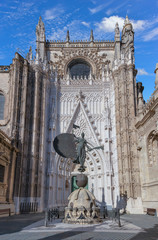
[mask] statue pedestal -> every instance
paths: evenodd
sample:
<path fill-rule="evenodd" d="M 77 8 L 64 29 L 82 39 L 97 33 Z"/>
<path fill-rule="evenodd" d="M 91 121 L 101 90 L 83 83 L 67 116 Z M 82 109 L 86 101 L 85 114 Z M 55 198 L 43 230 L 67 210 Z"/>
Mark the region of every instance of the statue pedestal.
<path fill-rule="evenodd" d="M 69 204 L 68 202 L 68 207 L 65 208 L 65 217 L 63 221 L 64 223 L 79 224 L 94 224 L 100 222 L 101 222 L 100 215 L 100 209 L 96 206 L 95 199 L 94 195 L 86 189 L 85 189 L 82 187 L 80 187 L 80 188 L 71 193 L 68 198 Z"/>

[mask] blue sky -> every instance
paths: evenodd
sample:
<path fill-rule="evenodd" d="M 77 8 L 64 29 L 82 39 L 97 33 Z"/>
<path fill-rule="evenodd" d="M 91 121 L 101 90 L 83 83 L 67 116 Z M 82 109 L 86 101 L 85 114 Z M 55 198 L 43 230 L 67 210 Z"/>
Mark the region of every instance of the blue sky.
<path fill-rule="evenodd" d="M 41 15 L 45 25 L 46 33 L 46 39 L 63 40 L 65 39 L 67 29 L 69 29 L 71 40 L 89 39 L 91 29 L 94 29 L 94 38 L 97 40 L 114 40 L 114 28 L 116 20 L 119 24 L 121 30 L 122 28 L 124 19 L 127 13 L 129 18 L 133 24 L 135 33 L 135 58 L 136 70 L 138 68 L 137 81 L 142 81 L 145 88 L 144 93 L 145 100 L 149 99 L 150 96 L 154 90 L 154 86 L 155 76 L 154 72 L 156 64 L 158 61 L 158 0 L 77 0 L 24 0 L 6 0 L 4 1 L 0 0 L 0 30 L 1 34 L 0 43 L 0 65 L 8 65 L 11 63 L 17 48 L 25 57 L 31 45 L 35 50 L 35 40 L 36 42 L 35 31 L 36 25 Z"/>

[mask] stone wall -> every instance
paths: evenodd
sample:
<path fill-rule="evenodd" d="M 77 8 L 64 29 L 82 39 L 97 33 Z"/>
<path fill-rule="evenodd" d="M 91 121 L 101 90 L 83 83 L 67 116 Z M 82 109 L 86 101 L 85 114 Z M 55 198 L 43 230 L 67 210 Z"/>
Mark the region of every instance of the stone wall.
<path fill-rule="evenodd" d="M 7 203 L 12 204 L 13 202 L 14 180 L 15 175 L 16 159 L 16 155 L 18 151 L 9 137 L 1 130 L 0 131 L 0 204 L 5 204 Z"/>
<path fill-rule="evenodd" d="M 137 118 L 136 126 L 138 137 L 138 149 L 137 147 L 138 153 L 140 166 L 141 182 L 142 195 L 143 207 L 144 212 L 146 212 L 147 208 L 154 208 L 158 210 L 158 194 L 157 190 L 158 186 L 158 173 L 157 175 L 158 169 L 158 107 L 157 82 L 158 72 L 156 67 L 155 74 L 156 72 L 155 90 L 150 100 L 144 104 L 140 104 L 141 106 L 138 113 Z M 140 96 L 140 98 L 143 102 L 143 96 Z"/>

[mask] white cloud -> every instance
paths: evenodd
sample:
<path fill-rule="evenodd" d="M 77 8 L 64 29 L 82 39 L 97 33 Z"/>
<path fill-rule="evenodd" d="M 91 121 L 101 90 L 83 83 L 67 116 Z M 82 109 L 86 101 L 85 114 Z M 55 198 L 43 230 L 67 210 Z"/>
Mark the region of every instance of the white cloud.
<path fill-rule="evenodd" d="M 11 6 L 10 9 L 14 9 L 14 10 L 18 8 L 15 6 Z"/>
<path fill-rule="evenodd" d="M 78 40 L 85 39 L 83 40 L 89 39 L 90 35 L 90 33 L 89 29 L 85 30 L 84 28 L 84 31 L 82 26 L 81 28 L 81 23 L 83 23 L 79 20 L 74 20 L 72 21 L 62 28 L 52 28 L 52 30 L 50 34 L 48 35 L 48 39 L 55 40 L 65 40 L 66 38 L 66 33 L 68 29 L 69 31 L 70 37 L 70 41 L 74 40 Z"/>
<path fill-rule="evenodd" d="M 10 14 L 11 12 L 0 11 L 0 13 L 6 14 Z"/>
<path fill-rule="evenodd" d="M 102 4 L 94 8 L 89 8 L 89 11 L 92 13 L 90 14 L 94 14 L 101 11 L 102 10 L 106 7 L 110 5 L 111 3 L 112 5 L 113 0 L 109 1 L 107 3 L 103 4 Z"/>
<path fill-rule="evenodd" d="M 153 29 L 152 31 L 150 31 L 145 35 L 144 36 L 144 41 L 148 41 L 152 40 L 156 38 L 158 38 L 158 28 Z"/>
<path fill-rule="evenodd" d="M 12 36 L 16 38 L 17 37 L 22 37 L 27 36 L 27 33 L 25 32 L 21 32 L 19 33 L 15 34 Z"/>
<path fill-rule="evenodd" d="M 98 30 L 102 30 L 106 32 L 114 32 L 116 22 L 118 22 L 120 29 L 122 29 L 124 22 L 124 18 L 117 16 L 110 16 L 112 17 L 107 18 L 109 17 L 104 17 L 100 23 L 96 23 L 96 25 L 98 28 Z"/>
<path fill-rule="evenodd" d="M 100 23 L 96 23 L 96 25 L 98 28 L 98 30 L 102 30 L 106 32 L 114 32 L 116 22 L 118 22 L 120 30 L 122 30 L 124 24 L 124 20 L 126 20 L 122 17 L 120 17 L 116 15 L 117 16 L 104 17 Z M 142 30 L 144 30 L 145 26 L 145 25 L 147 21 L 143 20 L 133 20 L 129 21 L 131 22 L 133 26 L 135 31 Z"/>
<path fill-rule="evenodd" d="M 108 9 L 106 12 L 106 13 L 108 16 L 112 14 L 114 12 L 113 9 Z"/>
<path fill-rule="evenodd" d="M 35 13 L 37 13 L 37 9 L 36 5 L 32 2 L 17 2 L 20 3 L 16 6 L 11 6 L 6 8 L 10 10 L 8 11 L 0 11 L 0 13 L 2 13 L 1 21 L 1 25 L 4 27 L 5 23 L 6 24 L 11 26 L 19 24 L 21 21 L 22 20 L 18 21 L 20 19 L 24 19 L 26 15 L 27 17 L 26 23 L 29 22 L 31 22 L 33 17 L 34 17 Z M 28 15 L 30 16 L 28 19 Z M 5 13 L 5 17 L 4 15 Z"/>
<path fill-rule="evenodd" d="M 33 6 L 35 4 L 32 2 L 23 2 L 22 1 L 21 6 L 25 8 L 29 8 Z"/>
<path fill-rule="evenodd" d="M 53 29 L 52 28 L 53 32 L 53 34 L 52 32 L 50 36 L 47 37 L 51 40 L 62 40 L 60 39 L 65 40 L 66 38 L 66 31 L 69 29 L 66 27 L 61 28 L 63 29 L 58 28 L 57 30 Z"/>
<path fill-rule="evenodd" d="M 146 25 L 148 22 L 147 20 L 131 20 L 131 22 L 135 31 L 140 30 L 144 30 Z"/>
<path fill-rule="evenodd" d="M 121 8 L 122 9 L 125 5 L 127 8 L 127 2 L 128 4 L 129 0 L 124 1 L 126 0 L 124 0 L 122 3 L 115 7 L 113 7 L 107 10 L 106 13 L 108 16 L 116 12 L 119 12 L 117 11 Z"/>
<path fill-rule="evenodd" d="M 92 0 L 90 1 L 94 4 L 98 3 L 94 0 Z"/>
<path fill-rule="evenodd" d="M 90 23 L 84 21 L 81 22 L 84 26 L 89 27 L 90 25 Z"/>
<path fill-rule="evenodd" d="M 89 11 L 93 14 L 94 14 L 102 10 L 103 9 L 103 5 L 100 5 L 94 8 L 89 8 Z"/>
<path fill-rule="evenodd" d="M 64 9 L 59 5 L 51 9 L 45 11 L 45 12 L 44 16 L 45 20 L 53 20 L 54 19 L 63 13 L 64 13 Z"/>
<path fill-rule="evenodd" d="M 138 67 L 138 75 L 141 75 L 139 76 L 144 75 L 149 75 L 149 73 L 147 73 L 145 69 L 141 68 L 143 69 L 139 69 Z"/>

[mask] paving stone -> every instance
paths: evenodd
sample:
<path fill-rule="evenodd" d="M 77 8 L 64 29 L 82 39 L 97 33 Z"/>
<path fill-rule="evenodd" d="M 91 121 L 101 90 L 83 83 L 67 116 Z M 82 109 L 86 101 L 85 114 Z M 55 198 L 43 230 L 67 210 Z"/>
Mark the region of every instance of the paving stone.
<path fill-rule="evenodd" d="M 119 226 L 115 222 L 107 221 L 101 224 L 90 226 L 89 225 L 85 226 L 76 225 L 64 224 L 59 220 L 54 223 L 55 227 L 51 225 L 47 228 L 43 226 L 44 221 L 43 219 L 43 215 L 25 215 L 21 216 L 15 216 L 11 218 L 6 218 L 0 219 L 0 240 L 158 240 L 158 218 L 149 216 L 141 215 L 125 215 L 121 217 L 122 228 L 117 227 Z M 12 228 L 9 227 L 12 225 Z"/>

